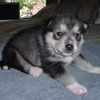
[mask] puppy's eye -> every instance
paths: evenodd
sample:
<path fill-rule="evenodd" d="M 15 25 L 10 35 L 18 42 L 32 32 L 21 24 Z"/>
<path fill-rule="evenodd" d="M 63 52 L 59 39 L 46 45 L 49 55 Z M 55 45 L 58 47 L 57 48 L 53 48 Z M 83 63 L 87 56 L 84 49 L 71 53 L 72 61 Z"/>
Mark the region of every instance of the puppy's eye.
<path fill-rule="evenodd" d="M 55 34 L 59 37 L 61 37 L 63 34 L 63 32 L 58 32 Z"/>
<path fill-rule="evenodd" d="M 58 40 L 63 36 L 63 32 L 58 32 L 54 34 L 54 39 Z"/>
<path fill-rule="evenodd" d="M 81 40 L 81 34 L 77 33 L 76 34 L 76 40 L 79 41 Z"/>

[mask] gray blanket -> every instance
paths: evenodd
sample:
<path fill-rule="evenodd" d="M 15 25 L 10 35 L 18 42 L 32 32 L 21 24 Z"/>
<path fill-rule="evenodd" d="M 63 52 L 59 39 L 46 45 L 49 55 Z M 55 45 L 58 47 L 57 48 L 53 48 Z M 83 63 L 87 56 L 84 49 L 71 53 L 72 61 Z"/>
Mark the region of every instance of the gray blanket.
<path fill-rule="evenodd" d="M 71 72 L 77 80 L 80 83 L 88 88 L 88 92 L 86 94 L 78 95 L 72 93 L 67 89 L 65 88 L 56 81 L 51 78 L 44 73 L 38 78 L 33 78 L 31 75 L 23 73 L 19 71 L 14 69 L 8 70 L 0 70 L 0 100 L 100 100 L 100 75 L 95 74 L 91 74 L 87 72 L 83 71 L 80 70 L 71 66 L 68 66 L 67 68 L 69 72 Z M 92 43 L 87 43 L 83 46 L 82 55 L 83 53 L 86 59 L 87 59 L 93 64 L 97 66 L 100 66 L 100 44 Z M 4 45 L 0 46 L 0 52 L 2 51 L 3 46 Z M 1 58 L 1 54 L 0 53 L 0 58 Z"/>

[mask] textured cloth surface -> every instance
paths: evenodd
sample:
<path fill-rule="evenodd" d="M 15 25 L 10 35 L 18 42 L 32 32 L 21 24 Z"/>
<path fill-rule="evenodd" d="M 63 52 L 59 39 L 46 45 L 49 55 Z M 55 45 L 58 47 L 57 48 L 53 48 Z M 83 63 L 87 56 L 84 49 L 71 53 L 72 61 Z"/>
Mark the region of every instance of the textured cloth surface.
<path fill-rule="evenodd" d="M 87 72 L 83 71 L 80 70 L 71 66 L 68 66 L 67 68 L 69 72 L 71 72 L 78 82 L 87 87 L 88 91 L 86 94 L 78 95 L 72 93 L 67 89 L 65 88 L 56 81 L 51 78 L 45 74 L 44 73 L 38 78 L 33 78 L 31 75 L 23 73 L 19 71 L 14 69 L 8 70 L 0 70 L 0 100 L 100 100 L 100 75 L 95 74 L 91 74 Z M 83 53 L 86 59 L 87 59 L 93 64 L 97 66 L 100 66 L 100 44 L 92 43 L 85 43 L 82 50 L 82 55 Z M 1 53 L 3 46 L 2 44 L 0 47 L 0 52 Z M 0 54 L 0 58 L 1 58 L 1 54 Z"/>

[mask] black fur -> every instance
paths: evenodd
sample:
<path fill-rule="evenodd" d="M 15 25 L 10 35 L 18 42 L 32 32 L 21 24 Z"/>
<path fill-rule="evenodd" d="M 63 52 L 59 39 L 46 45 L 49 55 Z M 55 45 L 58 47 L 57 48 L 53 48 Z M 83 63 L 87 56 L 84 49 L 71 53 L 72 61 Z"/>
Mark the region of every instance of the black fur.
<path fill-rule="evenodd" d="M 65 70 L 63 67 L 61 62 L 57 62 L 45 61 L 46 62 L 42 62 L 42 67 L 45 73 L 49 74 L 52 78 L 56 78 L 60 76 L 58 75 L 64 74 Z"/>

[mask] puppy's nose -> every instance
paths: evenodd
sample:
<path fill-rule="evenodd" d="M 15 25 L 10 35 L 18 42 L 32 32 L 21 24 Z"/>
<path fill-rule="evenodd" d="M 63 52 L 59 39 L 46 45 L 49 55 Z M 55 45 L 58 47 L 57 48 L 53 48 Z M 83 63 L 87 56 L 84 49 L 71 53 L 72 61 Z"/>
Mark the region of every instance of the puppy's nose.
<path fill-rule="evenodd" d="M 73 45 L 71 44 L 67 44 L 66 46 L 66 50 L 70 52 L 71 51 L 73 50 Z"/>

